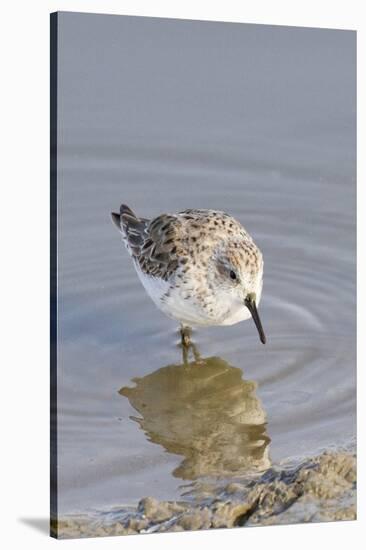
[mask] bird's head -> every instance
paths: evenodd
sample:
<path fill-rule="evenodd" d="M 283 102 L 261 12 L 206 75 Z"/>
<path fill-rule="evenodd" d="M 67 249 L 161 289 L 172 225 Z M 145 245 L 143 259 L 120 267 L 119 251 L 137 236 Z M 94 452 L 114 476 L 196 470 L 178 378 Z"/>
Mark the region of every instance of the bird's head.
<path fill-rule="evenodd" d="M 262 254 L 251 239 L 231 239 L 221 242 L 214 252 L 212 258 L 212 264 L 211 276 L 217 292 L 218 299 L 226 302 L 229 308 L 234 311 L 243 308 L 247 308 L 248 312 L 248 317 L 252 316 L 258 331 L 261 342 L 264 344 L 266 339 L 257 309 L 261 297 L 263 281 L 263 261 Z"/>

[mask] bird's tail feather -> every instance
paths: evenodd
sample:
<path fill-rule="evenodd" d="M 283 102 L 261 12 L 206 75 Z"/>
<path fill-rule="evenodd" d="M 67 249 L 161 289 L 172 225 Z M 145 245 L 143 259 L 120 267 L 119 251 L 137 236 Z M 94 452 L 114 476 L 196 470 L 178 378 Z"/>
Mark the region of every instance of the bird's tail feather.
<path fill-rule="evenodd" d="M 112 220 L 122 234 L 124 240 L 127 247 L 133 255 L 137 254 L 144 241 L 146 228 L 149 223 L 149 220 L 145 218 L 138 218 L 132 210 L 126 205 L 122 204 L 120 207 L 120 213 L 118 214 L 114 212 L 111 213 Z"/>
<path fill-rule="evenodd" d="M 111 212 L 111 217 L 112 221 L 116 227 L 117 227 L 120 232 L 121 230 L 121 225 L 120 214 L 113 212 Z"/>
<path fill-rule="evenodd" d="M 137 217 L 131 209 L 126 205 L 122 204 L 120 207 L 120 213 L 112 212 L 111 215 L 112 220 L 114 224 L 119 230 L 119 231 L 123 232 L 124 228 L 125 227 L 122 226 L 127 224 L 123 224 L 123 216 L 127 215 L 133 219 L 138 219 Z"/>

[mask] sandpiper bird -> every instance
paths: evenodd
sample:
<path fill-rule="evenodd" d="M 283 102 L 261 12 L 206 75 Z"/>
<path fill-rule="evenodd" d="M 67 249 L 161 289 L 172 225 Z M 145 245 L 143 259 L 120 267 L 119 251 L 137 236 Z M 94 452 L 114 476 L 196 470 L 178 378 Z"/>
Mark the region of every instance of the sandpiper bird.
<path fill-rule="evenodd" d="M 138 275 L 146 291 L 157 306 L 168 316 L 179 322 L 181 326 L 182 344 L 189 347 L 191 327 L 198 326 L 231 325 L 252 317 L 257 328 L 262 343 L 267 342 L 257 309 L 261 296 L 263 280 L 263 261 L 261 252 L 241 224 L 225 212 L 201 209 L 190 209 L 174 214 L 162 214 L 151 220 L 138 217 L 127 205 L 121 205 L 119 213 L 111 213 L 112 220 L 121 233 L 127 249 L 131 256 Z"/>

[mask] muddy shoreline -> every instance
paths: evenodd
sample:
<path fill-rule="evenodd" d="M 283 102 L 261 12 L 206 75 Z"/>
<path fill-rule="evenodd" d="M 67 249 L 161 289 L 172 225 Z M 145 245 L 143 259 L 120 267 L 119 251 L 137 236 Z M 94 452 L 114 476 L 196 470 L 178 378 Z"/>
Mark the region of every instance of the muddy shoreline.
<path fill-rule="evenodd" d="M 109 513 L 103 513 L 92 516 L 65 516 L 57 521 L 51 521 L 51 534 L 60 538 L 76 538 L 160 532 L 171 532 L 217 528 L 229 528 L 247 526 L 352 520 L 356 519 L 356 452 L 326 452 L 316 457 L 308 459 L 295 466 L 280 468 L 270 468 L 264 474 L 246 482 L 234 483 L 213 487 L 187 501 L 159 501 L 150 497 L 143 498 L 136 507 L 115 509 Z"/>

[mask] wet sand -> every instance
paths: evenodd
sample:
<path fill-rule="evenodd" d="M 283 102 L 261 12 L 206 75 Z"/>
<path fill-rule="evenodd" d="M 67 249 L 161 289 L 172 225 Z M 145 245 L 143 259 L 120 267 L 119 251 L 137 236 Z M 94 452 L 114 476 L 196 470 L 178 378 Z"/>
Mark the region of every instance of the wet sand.
<path fill-rule="evenodd" d="M 90 516 L 65 516 L 52 524 L 52 533 L 60 538 L 90 537 L 161 532 L 171 532 L 217 528 L 229 528 L 247 526 L 352 520 L 356 519 L 356 456 L 354 452 L 326 452 L 314 458 L 310 458 L 295 466 L 269 469 L 263 474 L 246 482 L 240 482 L 201 488 L 200 493 L 186 500 L 176 501 L 159 501 L 150 497 L 142 498 L 136 508 L 122 508 Z"/>

